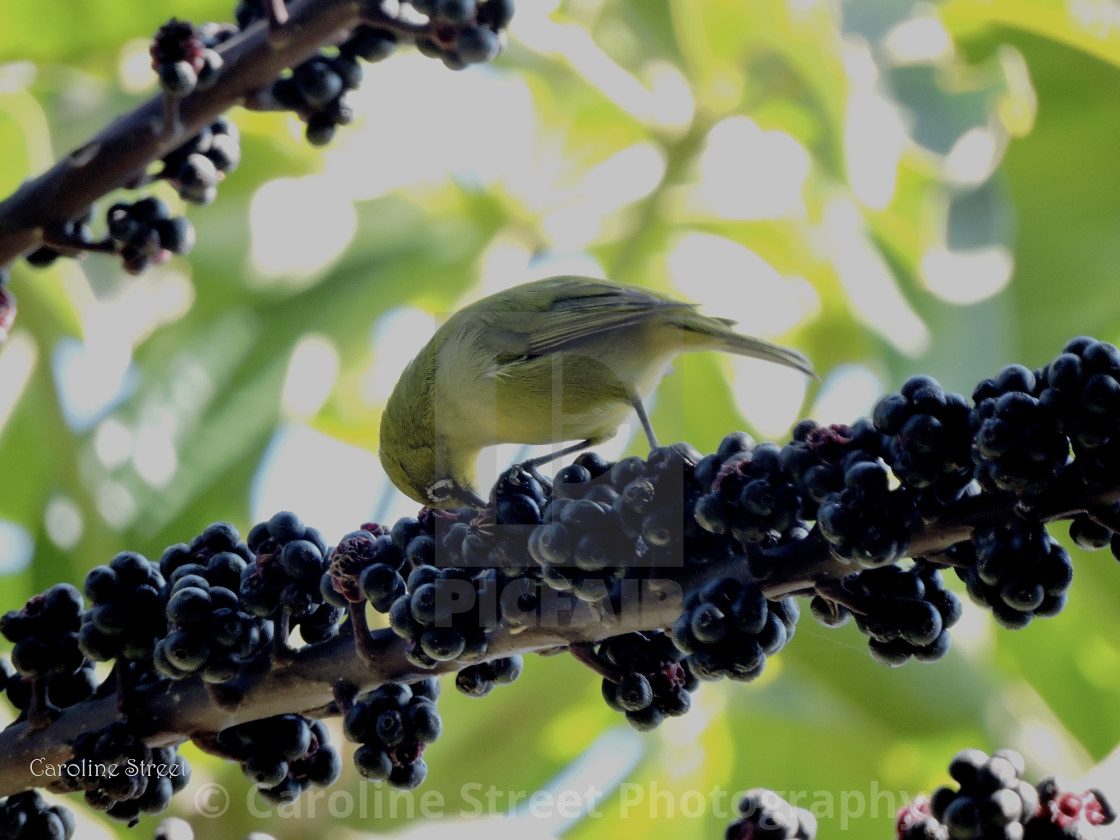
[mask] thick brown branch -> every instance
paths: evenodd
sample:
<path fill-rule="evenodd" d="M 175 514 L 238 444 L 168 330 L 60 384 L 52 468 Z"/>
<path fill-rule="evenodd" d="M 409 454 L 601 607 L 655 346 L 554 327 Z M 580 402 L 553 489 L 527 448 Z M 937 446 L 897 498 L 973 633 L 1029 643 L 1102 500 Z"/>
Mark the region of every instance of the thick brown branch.
<path fill-rule="evenodd" d="M 387 629 L 372 632 L 369 651 L 376 656 L 368 667 L 357 654 L 348 624 L 336 639 L 295 653 L 291 661 L 279 663 L 256 685 L 249 689 L 236 707 L 222 708 L 212 703 L 204 682 L 194 679 L 135 689 L 135 702 L 144 719 L 151 719 L 159 732 L 148 740 L 154 745 L 178 743 L 194 735 L 205 736 L 228 726 L 277 714 L 296 711 L 322 714 L 333 710 L 335 686 L 344 681 L 364 692 L 388 681 L 412 681 L 436 673 L 452 672 L 462 666 L 448 662 L 429 672 L 418 669 L 404 657 L 404 641 Z M 546 608 L 565 622 L 528 628 L 519 633 L 498 632 L 491 638 L 488 657 L 492 658 L 568 645 L 570 641 L 585 639 L 591 641 L 629 630 L 669 625 L 679 611 L 680 597 L 659 600 L 648 593 L 642 603 L 616 617 L 558 595 L 556 604 Z M 115 695 L 64 709 L 59 719 L 44 729 L 34 731 L 25 723 L 17 723 L 0 733 L 0 797 L 43 783 L 30 772 L 31 760 L 42 757 L 48 764 L 67 760 L 70 744 L 79 733 L 100 728 L 119 718 Z M 575 608 L 571 616 L 562 607 Z"/>
<path fill-rule="evenodd" d="M 364 658 L 357 654 L 350 624 L 345 624 L 338 638 L 294 653 L 290 661 L 278 662 L 236 702 L 214 704 L 205 684 L 196 679 L 135 689 L 135 707 L 142 717 L 153 721 L 157 732 L 149 740 L 154 745 L 174 744 L 195 736 L 209 744 L 213 734 L 224 727 L 282 713 L 338 714 L 338 687 L 346 685 L 350 693 L 369 690 L 388 681 L 411 681 L 438 673 L 454 672 L 463 665 L 443 662 L 432 671 L 420 670 L 405 658 L 405 642 L 387 629 L 370 633 Z M 812 590 L 815 584 L 839 579 L 859 569 L 832 557 L 824 540 L 815 531 L 805 539 L 763 555 L 730 556 L 682 579 L 633 581 L 617 614 L 608 607 L 592 606 L 551 590 L 545 591 L 536 623 L 511 629 L 501 628 L 491 636 L 486 658 L 550 651 L 576 643 L 590 644 L 623 632 L 669 628 L 679 615 L 684 589 L 721 576 L 748 576 L 748 569 L 769 568 L 763 591 L 771 598 Z M 0 797 L 42 783 L 30 773 L 30 761 L 40 757 L 53 764 L 69 756 L 69 745 L 79 733 L 105 726 L 119 717 L 115 694 L 64 709 L 58 720 L 37 732 L 24 722 L 0 732 Z M 936 521 L 927 524 L 912 536 L 910 555 L 932 555 L 968 538 L 974 526 L 1012 521 L 1019 513 L 1013 498 L 983 494 L 955 504 Z M 1047 522 L 1112 504 L 1120 498 L 1120 490 L 1095 491 L 1060 483 L 1036 503 L 1031 515 Z"/>

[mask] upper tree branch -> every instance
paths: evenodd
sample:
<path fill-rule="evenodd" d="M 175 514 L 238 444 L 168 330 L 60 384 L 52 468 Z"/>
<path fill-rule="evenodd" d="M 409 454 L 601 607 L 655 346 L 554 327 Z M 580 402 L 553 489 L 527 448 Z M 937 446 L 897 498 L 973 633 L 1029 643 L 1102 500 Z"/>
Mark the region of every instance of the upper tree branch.
<path fill-rule="evenodd" d="M 395 0 L 362 3 L 357 0 L 298 0 L 290 6 L 288 23 L 270 33 L 267 21 L 259 21 L 218 47 L 224 66 L 215 85 L 205 90 L 193 92 L 179 100 L 179 130 L 167 130 L 164 95 L 160 94 L 129 113 L 120 116 L 85 145 L 73 151 L 45 173 L 24 183 L 17 191 L 0 204 L 0 268 L 43 243 L 43 229 L 79 215 L 101 196 L 142 179 L 148 165 L 168 154 L 223 113 L 272 83 L 285 68 L 295 66 L 313 55 L 319 47 L 336 41 L 341 33 L 364 21 L 406 35 L 420 34 L 426 28 L 397 18 Z"/>

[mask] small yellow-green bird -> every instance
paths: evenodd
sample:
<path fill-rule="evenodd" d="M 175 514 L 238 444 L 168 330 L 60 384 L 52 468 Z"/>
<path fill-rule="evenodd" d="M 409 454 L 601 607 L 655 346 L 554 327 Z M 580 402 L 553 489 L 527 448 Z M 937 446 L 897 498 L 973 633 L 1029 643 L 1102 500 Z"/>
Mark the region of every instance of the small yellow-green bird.
<path fill-rule="evenodd" d="M 733 331 L 729 320 L 700 314 L 695 306 L 648 289 L 620 283 L 566 275 L 528 283 L 489 296 L 456 312 L 407 366 L 391 394 L 382 417 L 379 446 L 380 461 L 397 489 L 425 505 L 440 509 L 486 505 L 475 489 L 477 457 L 482 449 L 500 443 L 547 444 L 573 440 L 579 443 L 526 463 L 535 466 L 611 438 L 632 410 L 636 411 L 652 448 L 658 444 L 641 399 L 652 392 L 674 356 L 682 352 L 716 350 L 767 360 L 813 375 L 812 366 L 800 353 Z"/>

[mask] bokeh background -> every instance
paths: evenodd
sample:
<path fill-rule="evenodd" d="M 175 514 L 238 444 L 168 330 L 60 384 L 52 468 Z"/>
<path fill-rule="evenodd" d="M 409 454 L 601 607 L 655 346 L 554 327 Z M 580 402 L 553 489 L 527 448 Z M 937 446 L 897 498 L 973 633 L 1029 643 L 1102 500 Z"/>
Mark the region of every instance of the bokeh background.
<path fill-rule="evenodd" d="M 456 74 L 408 49 L 367 71 L 356 101 L 361 118 L 323 151 L 307 146 L 293 117 L 235 111 L 245 157 L 212 206 L 188 209 L 200 237 L 195 252 L 134 279 L 102 257 L 13 273 L 20 317 L 0 357 L 0 609 L 131 548 L 152 557 L 220 518 L 246 529 L 279 509 L 292 508 L 332 540 L 361 523 L 415 512 L 388 484 L 375 458 L 379 412 L 400 370 L 446 312 L 495 289 L 559 272 L 601 275 L 671 291 L 811 355 L 823 381 L 809 384 L 787 371 L 706 355 L 679 359 L 653 405 L 652 418 L 662 440 L 686 439 L 708 452 L 733 428 L 779 442 L 799 417 L 851 422 L 912 373 L 928 373 L 962 393 L 1010 361 L 1039 367 L 1075 334 L 1120 340 L 1120 6 L 1113 0 L 965 0 L 913 4 L 896 0 L 522 0 L 510 31 L 510 49 L 493 65 Z M 195 781 L 171 808 L 210 840 L 266 830 L 283 839 L 408 831 L 428 837 L 721 838 L 732 792 L 763 784 L 796 797 L 821 815 L 821 836 L 889 837 L 896 806 L 944 781 L 947 758 L 963 746 L 1014 747 L 1028 756 L 1030 779 L 1051 771 L 1092 779 L 1120 798 L 1120 764 L 1109 756 L 1120 740 L 1120 570 L 1110 555 L 1075 552 L 1077 574 L 1066 613 L 1010 634 L 969 604 L 945 661 L 890 670 L 873 663 L 855 629 L 825 630 L 806 617 L 793 641 L 754 685 L 704 684 L 689 715 L 639 737 L 600 701 L 598 679 L 566 657 L 528 660 L 522 680 L 480 701 L 444 692 L 445 735 L 428 751 L 430 777 L 416 795 L 394 796 L 358 779 L 336 726 L 347 767 L 333 797 L 287 812 L 247 807 L 251 792 L 236 769 L 187 747 Z M 40 0 L 0 5 L 0 193 L 6 193 L 155 90 L 145 40 L 165 19 L 230 20 L 228 0 Z M 552 819 L 512 807 L 514 795 L 594 788 L 603 795 Z M 194 794 L 208 781 L 227 787 L 233 804 L 220 820 L 200 817 Z M 130 831 L 82 811 L 78 837 L 151 836 L 153 818 Z M 443 819 L 405 820 L 426 790 L 439 797 Z M 505 448 L 484 458 L 484 473 L 521 455 Z M 626 433 L 606 448 L 612 456 L 641 447 Z"/>

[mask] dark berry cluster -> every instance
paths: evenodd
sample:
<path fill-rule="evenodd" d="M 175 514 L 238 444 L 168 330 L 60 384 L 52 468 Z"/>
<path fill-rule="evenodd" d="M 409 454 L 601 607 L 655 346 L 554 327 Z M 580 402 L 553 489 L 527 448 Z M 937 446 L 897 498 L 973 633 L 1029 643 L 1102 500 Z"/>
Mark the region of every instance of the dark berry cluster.
<path fill-rule="evenodd" d="M 507 626 L 534 613 L 537 579 L 522 575 L 524 565 L 533 565 L 525 550 L 525 527 L 491 520 L 476 527 L 452 512 L 437 513 L 425 509 L 417 520 L 406 516 L 390 529 L 373 523 L 344 536 L 332 551 L 328 570 L 321 580 L 321 591 L 328 602 L 354 605 L 366 600 L 379 612 L 388 612 L 391 629 L 407 640 L 406 655 L 417 667 L 430 668 L 440 661 L 479 659 L 487 649 L 487 636 L 508 612 Z M 519 558 L 510 555 L 520 539 Z"/>
<path fill-rule="evenodd" d="M 828 540 L 833 554 L 843 559 L 853 561 L 864 567 L 876 567 L 896 562 L 905 556 L 909 547 L 909 531 L 917 523 L 917 513 L 913 498 L 907 491 L 890 489 L 890 473 L 885 463 L 879 458 L 857 450 L 848 454 L 842 462 L 844 489 L 825 498 L 819 505 L 817 520 L 821 534 Z"/>
<path fill-rule="evenodd" d="M 293 111 L 306 123 L 305 136 L 311 144 L 319 146 L 330 143 L 338 127 L 351 123 L 354 114 L 347 95 L 360 86 L 364 74 L 358 59 L 370 62 L 381 61 L 393 54 L 398 44 L 398 36 L 392 31 L 372 25 L 361 24 L 334 51 L 321 51 L 272 83 L 271 96 L 280 107 Z M 421 53 L 442 58 L 447 66 L 457 69 L 495 59 L 505 47 L 505 29 L 513 15 L 513 0 L 433 0 L 411 0 L 412 9 L 430 18 L 429 37 L 418 37 L 415 44 Z M 235 13 L 242 28 L 267 15 L 266 5 L 258 0 L 242 0 Z"/>
<path fill-rule="evenodd" d="M 50 675 L 69 676 L 83 666 L 83 656 L 78 645 L 78 631 L 80 627 L 83 604 L 81 593 L 71 584 L 61 583 L 30 599 L 22 609 L 10 611 L 0 618 L 0 631 L 6 639 L 14 644 L 11 655 L 12 664 L 22 677 L 36 678 Z"/>
<path fill-rule="evenodd" d="M 185 217 L 172 217 L 166 204 L 158 198 L 148 196 L 133 203 L 118 202 L 111 206 L 107 213 L 108 234 L 123 262 L 125 270 L 131 274 L 139 274 L 149 267 L 166 261 L 172 253 L 184 254 L 190 251 L 195 241 L 194 228 Z"/>
<path fill-rule="evenodd" d="M 762 788 L 754 788 L 744 793 L 738 804 L 739 818 L 729 825 L 725 833 L 725 840 L 814 840 L 817 832 L 817 819 L 810 811 L 792 805 L 773 791 Z"/>
<path fill-rule="evenodd" d="M 399 40 L 395 32 L 374 26 L 362 24 L 356 27 L 351 33 L 350 37 L 339 46 L 340 53 L 359 58 L 369 63 L 375 63 L 386 59 L 395 53 Z"/>
<path fill-rule="evenodd" d="M 883 456 L 888 448 L 887 440 L 866 417 L 851 425 L 818 426 L 810 421 L 804 421 L 795 429 L 793 440 L 781 451 L 780 462 L 792 479 L 803 486 L 814 504 L 818 530 L 827 541 L 834 556 L 868 568 L 895 562 L 904 557 L 909 546 L 909 530 L 918 521 L 914 497 L 904 489 L 892 489 L 890 472 Z"/>
<path fill-rule="evenodd" d="M 500 618 L 506 627 L 522 626 L 535 620 L 539 615 L 542 572 L 527 547 L 527 538 L 541 522 L 541 510 L 551 496 L 552 486 L 545 478 L 541 481 L 520 467 L 514 467 L 501 476 L 491 493 L 492 504 L 475 518 L 472 510 L 436 514 L 429 512 L 414 524 L 409 518 L 393 527 L 394 540 L 401 525 L 408 525 L 407 561 L 413 569 L 433 565 L 472 581 L 479 612 L 478 626 L 489 633 Z"/>
<path fill-rule="evenodd" d="M 900 809 L 896 819 L 895 832 L 896 840 L 948 840 L 948 833 L 946 828 L 931 815 L 931 803 L 929 797 L 924 795 L 918 795 L 909 804 Z"/>
<path fill-rule="evenodd" d="M 295 714 L 286 714 L 254 721 L 221 730 L 216 739 L 217 746 L 224 754 L 239 762 L 244 775 L 255 784 L 261 796 L 271 803 L 291 802 L 312 786 L 325 787 L 335 783 L 341 772 L 340 754 L 330 745 L 328 731 L 322 720 L 311 720 Z"/>
<path fill-rule="evenodd" d="M 235 528 L 227 523 L 218 522 L 210 525 L 189 544 L 176 544 L 165 550 L 160 561 L 160 570 L 167 580 L 164 593 L 167 634 L 158 641 L 154 653 L 154 664 L 161 674 L 171 679 L 181 679 L 198 674 L 207 682 L 222 683 L 234 679 L 245 662 L 265 652 L 273 637 L 273 626 L 270 620 L 253 615 L 242 608 L 238 594 L 242 573 L 254 559 Z"/>
<path fill-rule="evenodd" d="M 1120 462 L 1120 353 L 1114 345 L 1080 336 L 1066 343 L 1062 353 L 1039 372 L 1039 402 L 1053 412 L 1057 419 L 1058 428 L 1068 437 L 1081 475 L 1092 483 L 1108 481 L 1114 476 Z"/>
<path fill-rule="evenodd" d="M 325 145 L 332 140 L 338 127 L 351 122 L 354 114 L 347 95 L 361 84 L 363 72 L 358 59 L 375 63 L 392 55 L 398 45 L 398 34 L 375 25 L 361 24 L 335 49 L 318 53 L 275 81 L 271 89 L 271 96 L 280 107 L 293 111 L 306 123 L 305 136 L 312 145 Z M 427 36 L 415 38 L 420 53 L 441 57 L 449 67 L 460 69 L 472 63 L 487 62 L 497 57 L 505 46 L 505 32 L 513 13 L 513 0 L 411 0 L 411 8 L 431 19 Z M 237 23 L 243 28 L 268 15 L 267 4 L 258 0 L 241 0 L 236 11 Z"/>
<path fill-rule="evenodd" d="M 773 546 L 808 533 L 808 527 L 802 518 L 804 504 L 801 491 L 784 473 L 781 466 L 781 449 L 773 443 L 756 444 L 746 433 L 737 432 L 725 436 L 716 452 L 703 458 L 696 467 L 695 480 L 702 494 L 694 502 L 693 515 L 697 523 L 708 533 L 721 536 L 727 534 L 743 545 Z"/>
<path fill-rule="evenodd" d="M 1079 793 L 1064 789 L 1056 777 L 1046 777 L 1037 784 L 1038 806 L 1033 817 L 1026 822 L 1023 840 L 1067 840 L 1091 834 L 1096 827 L 1114 824 L 1118 814 L 1100 789 L 1092 789 Z"/>
<path fill-rule="evenodd" d="M 92 206 L 79 215 L 62 223 L 61 228 L 62 235 L 69 241 L 77 243 L 90 243 L 94 241 L 92 231 L 89 224 L 92 219 L 93 211 Z M 28 264 L 35 268 L 47 268 L 65 254 L 61 250 L 44 245 L 29 253 L 25 258 Z"/>
<path fill-rule="evenodd" d="M 529 576 L 539 582 L 541 573 L 528 551 L 527 538 L 542 521 L 542 512 L 552 495 L 552 484 L 542 476 L 532 474 L 518 465 L 501 475 L 491 492 L 491 504 L 484 522 L 472 522 L 470 528 L 465 529 L 458 523 L 451 523 L 436 531 L 439 539 L 435 561 L 438 565 L 488 566 L 500 569 L 506 578 Z M 573 466 L 583 467 L 590 456 L 584 453 Z"/>
<path fill-rule="evenodd" d="M 899 393 L 887 395 L 875 405 L 872 416 L 875 429 L 888 438 L 883 457 L 900 483 L 914 494 L 920 508 L 934 509 L 957 500 L 963 495 L 972 478 L 973 466 L 970 455 L 971 437 L 969 422 L 970 405 L 963 396 L 953 393 L 945 394 L 937 381 L 927 376 L 914 376 L 904 382 Z"/>
<path fill-rule="evenodd" d="M 173 186 L 184 201 L 199 205 L 210 204 L 215 200 L 219 183 L 241 163 L 240 135 L 236 125 L 226 117 L 222 116 L 196 134 L 163 158 L 159 177 L 165 179 Z M 193 230 L 188 240 L 193 244 Z M 167 247 L 176 253 L 186 253 L 175 249 Z"/>
<path fill-rule="evenodd" d="M 560 498 L 549 503 L 544 510 L 545 522 L 533 531 L 528 544 L 529 555 L 540 564 L 543 582 L 556 591 L 570 591 L 575 597 L 588 602 L 600 601 L 609 596 L 611 586 L 625 576 L 627 568 L 635 567 L 634 540 L 619 529 L 618 521 L 610 504 L 585 498 L 578 499 Z M 648 485 L 649 499 L 639 503 L 643 505 L 652 504 L 653 487 Z M 636 499 L 636 493 L 629 498 Z"/>
<path fill-rule="evenodd" d="M 168 547 L 161 556 L 159 565 L 161 573 L 171 585 L 188 574 L 204 577 L 213 585 L 237 590 L 242 572 L 253 559 L 253 555 L 235 527 L 229 523 L 218 521 L 210 524 L 188 544 L 180 543 Z"/>
<path fill-rule="evenodd" d="M 166 810 L 173 795 L 185 788 L 190 778 L 190 764 L 172 747 L 150 748 L 129 724 L 118 721 L 101 730 L 80 734 L 72 746 L 72 756 L 63 768 L 60 780 L 71 791 L 84 791 L 85 802 L 95 809 L 103 811 L 114 819 L 134 825 L 142 813 L 155 814 Z"/>
<path fill-rule="evenodd" d="M 26 257 L 28 264 L 38 268 L 46 267 L 62 256 L 78 256 L 90 249 L 119 256 L 126 271 L 134 275 L 168 260 L 172 254 L 187 254 L 195 243 L 195 229 L 185 217 L 173 217 L 163 200 L 150 196 L 133 202 L 115 202 L 106 213 L 107 237 L 102 241 L 95 241 L 89 224 L 93 211 L 91 207 L 79 216 L 58 225 L 50 230 L 52 244 L 41 246 Z"/>
<path fill-rule="evenodd" d="M 0 840 L 69 840 L 73 837 L 76 827 L 73 815 L 66 808 L 56 805 L 50 805 L 35 789 L 14 794 L 0 801 Z"/>
<path fill-rule="evenodd" d="M 431 668 L 438 662 L 454 660 L 469 662 L 484 656 L 488 645 L 488 634 L 497 624 L 497 611 L 485 609 L 497 603 L 497 572 L 484 570 L 478 577 L 471 569 L 444 568 L 422 565 L 412 570 L 406 582 L 407 592 L 393 603 L 389 612 L 390 625 L 395 633 L 408 641 L 404 655 L 417 667 Z"/>
<path fill-rule="evenodd" d="M 431 37 L 417 39 L 417 49 L 426 56 L 441 59 L 449 69 L 460 70 L 471 64 L 484 63 L 495 59 L 506 47 L 505 29 L 511 21 L 514 11 L 514 0 L 412 0 L 412 7 L 432 20 Z"/>
<path fill-rule="evenodd" d="M 141 555 L 134 552 L 121 552 L 108 565 L 95 566 L 85 577 L 84 592 L 92 607 L 82 614 L 78 641 L 83 654 L 93 661 L 106 661 L 113 658 L 134 661 L 150 661 L 153 656 L 156 640 L 166 635 L 165 601 L 161 596 L 166 581 L 157 567 Z"/>
<path fill-rule="evenodd" d="M 494 659 L 465 667 L 456 674 L 456 688 L 463 694 L 473 697 L 482 697 L 490 694 L 496 685 L 508 685 L 515 681 L 520 675 L 523 669 L 523 657 L 519 655 Z"/>
<path fill-rule="evenodd" d="M 82 596 L 71 584 L 58 584 L 30 599 L 23 609 L 5 614 L 0 620 L 0 631 L 13 644 L 12 665 L 4 660 L 0 666 L 0 679 L 11 703 L 20 711 L 20 720 L 30 718 L 33 726 L 44 725 L 57 714 L 57 709 L 73 705 L 90 697 L 98 683 L 92 663 L 85 659 L 78 642 L 82 611 Z"/>
<path fill-rule="evenodd" d="M 392 536 L 384 527 L 371 523 L 357 531 L 344 535 L 331 552 L 327 571 L 321 579 L 321 591 L 327 601 L 342 606 L 368 601 L 378 613 L 387 613 L 395 601 L 405 594 L 406 588 L 401 572 L 405 565 L 407 546 L 420 526 L 416 519 L 404 518 L 394 526 Z"/>
<path fill-rule="evenodd" d="M 639 632 L 611 637 L 600 643 L 595 655 L 604 667 L 605 676 L 602 683 L 602 695 L 608 706 L 624 714 L 631 726 L 640 731 L 652 730 L 667 717 L 684 715 L 691 707 L 691 694 L 699 685 L 684 655 L 673 642 L 669 634 L 660 632 Z"/>
<path fill-rule="evenodd" d="M 803 516 L 808 519 L 817 519 L 818 505 L 830 496 L 840 493 L 845 489 L 846 459 L 864 460 L 881 456 L 885 447 L 884 439 L 868 418 L 861 418 L 851 425 L 837 424 L 822 426 L 809 418 L 800 422 L 793 429 L 790 442 L 782 447 L 779 458 L 781 469 L 788 480 L 797 485 L 802 496 Z"/>
<path fill-rule="evenodd" d="M 344 732 L 348 740 L 359 745 L 354 754 L 354 763 L 359 773 L 370 781 L 385 781 L 395 789 L 410 790 L 420 785 L 427 776 L 427 765 L 422 756 L 427 745 L 438 739 L 443 726 L 435 705 L 441 691 L 438 679 L 431 678 L 409 685 L 387 684 L 354 700 L 344 718 Z"/>
<path fill-rule="evenodd" d="M 172 18 L 157 31 L 149 51 L 152 61 L 152 67 L 159 77 L 160 85 L 168 96 L 179 98 L 197 89 L 203 90 L 213 85 L 223 64 L 220 55 L 206 44 L 199 29 L 188 22 Z"/>
<path fill-rule="evenodd" d="M 869 638 L 869 651 L 877 661 L 890 666 L 902 665 L 912 657 L 923 662 L 937 661 L 948 652 L 951 642 L 949 630 L 961 617 L 961 605 L 955 594 L 944 588 L 940 570 L 932 564 L 917 562 L 908 571 L 894 565 L 864 571 L 843 581 L 833 598 L 816 595 L 810 608 L 824 626 L 839 626 L 854 612 L 857 628 Z"/>
<path fill-rule="evenodd" d="M 494 628 L 499 618 L 508 627 L 522 626 L 538 617 L 540 602 L 539 595 L 542 575 L 527 546 L 527 537 L 541 523 L 541 511 L 551 493 L 551 484 L 546 480 L 542 483 L 519 466 L 500 477 L 491 494 L 492 504 L 475 518 L 469 509 L 455 513 L 429 514 L 413 526 L 413 520 L 403 520 L 393 527 L 394 535 L 402 524 L 410 524 L 406 558 L 413 569 L 433 565 L 445 570 L 444 575 L 471 581 L 478 610 L 477 627 L 487 632 Z M 472 619 L 465 617 L 459 623 L 469 623 Z"/>
<path fill-rule="evenodd" d="M 682 489 L 687 486 L 700 456 L 692 447 L 680 444 L 656 448 L 647 460 L 631 457 L 610 465 L 597 456 L 583 455 L 573 464 L 558 471 L 552 487 L 552 497 L 541 510 L 541 524 L 530 532 L 527 552 L 540 566 L 543 583 L 556 590 L 570 592 L 582 601 L 599 602 L 612 595 L 612 588 L 625 577 L 636 577 L 662 569 L 682 567 L 686 555 L 683 544 L 686 533 L 706 535 L 685 513 Z"/>
<path fill-rule="evenodd" d="M 1020 779 L 1024 768 L 1022 756 L 1012 750 L 999 750 L 990 757 L 979 749 L 968 749 L 957 754 L 949 764 L 949 775 L 960 785 L 956 792 L 948 787 L 938 788 L 931 797 L 930 812 L 933 818 L 945 826 L 949 836 L 955 840 L 1016 840 L 1023 837 L 1023 826 L 1034 814 L 1039 802 L 1035 787 Z"/>
<path fill-rule="evenodd" d="M 1083 837 L 1102 836 L 1094 829 L 1115 822 L 1117 815 L 1102 792 L 1096 789 L 1078 793 L 1067 790 L 1053 777 L 1043 779 L 1036 787 L 1021 779 L 1025 767 L 1022 757 L 1013 750 L 999 750 L 990 756 L 978 749 L 966 749 L 954 756 L 949 765 L 949 774 L 958 784 L 958 790 L 942 786 L 930 797 L 921 796 L 900 810 L 896 824 L 896 840 L 1078 840 Z"/>
<path fill-rule="evenodd" d="M 1010 492 L 1027 497 L 1036 495 L 1046 489 L 1067 462 L 1070 441 L 1060 432 L 1054 410 L 1039 400 L 1040 384 L 1034 372 L 1020 365 L 1009 365 L 996 378 L 983 380 L 973 393 L 974 407 L 969 418 L 972 435 L 972 459 L 975 465 L 975 477 L 984 488 L 992 492 Z"/>
<path fill-rule="evenodd" d="M 1034 617 L 1052 617 L 1064 608 L 1073 574 L 1072 561 L 1068 552 L 1049 535 L 1042 523 L 1020 520 L 1007 525 L 982 527 L 974 530 L 972 544 L 960 544 L 954 548 L 958 556 L 975 556 L 975 562 L 966 569 L 958 568 L 956 573 L 965 581 L 970 597 L 979 605 L 991 610 L 996 621 L 1008 629 L 1018 629 L 1027 626 Z"/>
<path fill-rule="evenodd" d="M 767 656 L 777 653 L 792 638 L 799 615 L 796 599 L 791 597 L 774 602 L 767 601 L 758 585 L 754 583 L 744 584 L 734 577 L 714 579 L 686 594 L 681 615 L 672 628 L 672 641 L 687 655 L 690 670 L 701 680 L 717 680 L 725 677 L 747 683 L 763 673 Z"/>
<path fill-rule="evenodd" d="M 241 573 L 240 592 L 243 608 L 260 617 L 271 617 L 279 620 L 277 637 L 282 644 L 287 644 L 287 631 L 299 624 L 304 641 L 313 643 L 333 635 L 342 616 L 341 609 L 329 603 L 324 603 L 321 583 L 326 567 L 327 549 L 318 531 L 305 525 L 294 513 L 284 511 L 255 526 L 248 534 L 247 543 L 255 558 Z"/>
<path fill-rule="evenodd" d="M 306 138 L 316 146 L 330 142 L 339 126 L 353 121 L 353 111 L 346 95 L 361 84 L 363 73 L 359 59 L 372 62 L 386 58 L 395 51 L 399 38 L 393 31 L 360 23 L 338 47 L 322 50 L 275 81 L 270 91 L 277 106 L 296 112 L 306 122 Z M 174 218 L 154 199 L 143 199 L 134 205 L 118 203 L 108 212 L 109 234 L 105 241 L 94 241 L 89 226 L 92 208 L 70 220 L 58 220 L 50 229 L 49 243 L 27 255 L 28 264 L 45 268 L 62 255 L 79 255 L 90 250 L 118 253 L 127 272 L 137 274 L 168 259 L 171 254 L 187 254 L 195 242 L 194 228 L 183 218 Z M 196 25 L 173 18 L 155 33 L 148 53 L 172 109 L 180 98 L 216 83 L 224 62 L 216 47 L 259 19 L 269 18 L 270 3 L 259 0 L 240 0 L 236 10 L 237 25 L 212 23 Z M 506 29 L 514 12 L 512 0 L 414 0 L 410 7 L 429 18 L 428 36 L 414 39 L 421 53 L 440 57 L 448 66 L 457 69 L 496 58 L 506 48 Z M 223 117 L 162 159 L 163 168 L 156 177 L 166 179 L 186 202 L 203 205 L 214 202 L 220 181 L 240 164 L 241 152 L 237 131 Z M 0 284 L 0 342 L 15 315 L 14 297 Z M 146 175 L 133 182 L 133 187 L 150 180 Z M 397 15 L 401 11 L 385 8 L 383 13 Z"/>
<path fill-rule="evenodd" d="M 363 73 L 356 54 L 343 47 L 333 58 L 320 53 L 294 68 L 289 75 L 281 77 L 272 85 L 272 95 L 283 108 L 294 111 L 306 124 L 305 135 L 308 142 L 317 146 L 327 145 L 334 136 L 338 127 L 349 124 L 353 119 L 353 110 L 347 94 L 360 86 Z"/>

